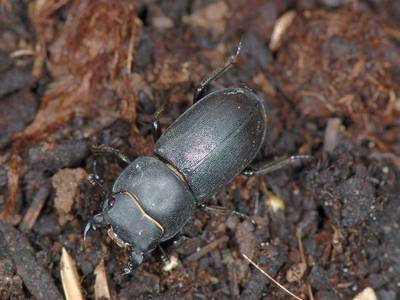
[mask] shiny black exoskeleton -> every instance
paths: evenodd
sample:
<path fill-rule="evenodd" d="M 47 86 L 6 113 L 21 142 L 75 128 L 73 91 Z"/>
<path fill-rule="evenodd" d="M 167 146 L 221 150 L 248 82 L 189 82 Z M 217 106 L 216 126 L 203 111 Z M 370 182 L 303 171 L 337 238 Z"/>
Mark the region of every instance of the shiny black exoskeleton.
<path fill-rule="evenodd" d="M 116 180 L 110 194 L 103 186 L 104 198 L 102 212 L 94 216 L 85 228 L 85 236 L 89 229 L 98 226 L 109 226 L 108 234 L 119 246 L 128 248 L 130 252 L 130 260 L 125 272 L 129 273 L 143 261 L 144 255 L 155 249 L 160 243 L 175 237 L 181 230 L 192 214 L 194 210 L 240 173 L 248 176 L 266 174 L 299 159 L 308 158 L 304 156 L 298 156 L 269 164 L 258 170 L 248 167 L 259 151 L 265 136 L 267 124 L 267 113 L 263 101 L 247 88 L 231 88 L 218 90 L 207 95 L 202 95 L 209 83 L 232 65 L 240 50 L 240 44 L 237 53 L 229 58 L 226 63 L 212 73 L 210 77 L 206 78 L 196 90 L 194 98 L 194 105 L 178 118 L 162 135 L 156 118 L 153 123 L 153 132 L 156 142 L 154 150 L 154 157 L 139 157 L 132 162 L 124 155 L 117 150 L 106 146 L 94 146 L 95 152 L 104 152 L 113 153 L 128 165 Z M 90 177 L 93 182 L 101 185 L 101 181 L 96 173 Z"/>

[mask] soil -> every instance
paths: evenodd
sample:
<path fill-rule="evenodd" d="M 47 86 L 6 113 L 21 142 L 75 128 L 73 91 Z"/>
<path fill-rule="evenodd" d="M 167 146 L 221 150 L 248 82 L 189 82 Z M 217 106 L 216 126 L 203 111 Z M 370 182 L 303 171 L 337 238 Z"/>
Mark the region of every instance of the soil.
<path fill-rule="evenodd" d="M 218 1 L 84 0 L 44 1 L 0 0 L 0 211 L 0 299 L 58 299 L 64 294 L 60 271 L 61 252 L 64 247 L 76 263 L 84 298 L 95 299 L 95 268 L 103 258 L 112 299 L 289 299 L 287 295 L 248 263 L 240 254 L 245 254 L 292 292 L 304 299 L 351 299 L 369 287 L 379 300 L 400 299 L 400 2 L 395 0 L 357 1 L 335 0 L 252 0 Z M 260 163 L 299 154 L 313 155 L 314 161 L 254 178 L 238 176 L 209 201 L 209 205 L 220 205 L 248 215 L 254 222 L 231 215 L 217 215 L 201 210 L 196 211 L 181 233 L 187 238 L 177 245 L 166 242 L 164 247 L 171 257 L 178 257 L 178 265 L 170 271 L 164 271 L 160 253 L 154 251 L 132 275 L 121 275 L 128 256 L 101 230 L 93 231 L 84 242 L 82 232 L 89 218 L 100 210 L 101 191 L 86 180 L 96 159 L 98 172 L 109 188 L 123 168 L 112 156 L 96 156 L 89 150 L 92 144 L 106 144 L 119 149 L 131 158 L 152 154 L 151 122 L 154 113 L 164 105 L 160 120 L 163 131 L 192 104 L 193 92 L 202 79 L 234 53 L 240 40 L 243 46 L 237 63 L 213 84 L 212 88 L 247 86 L 263 98 L 268 111 L 268 135 L 255 163 Z M 269 46 L 276 24 L 282 24 L 282 16 L 286 17 L 287 25 L 275 46 Z"/>

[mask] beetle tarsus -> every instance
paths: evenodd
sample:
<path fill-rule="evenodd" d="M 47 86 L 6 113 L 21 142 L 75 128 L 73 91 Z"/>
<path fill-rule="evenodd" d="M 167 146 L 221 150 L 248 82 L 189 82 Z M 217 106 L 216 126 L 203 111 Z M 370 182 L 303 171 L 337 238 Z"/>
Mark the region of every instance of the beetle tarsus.
<path fill-rule="evenodd" d="M 118 158 L 120 161 L 128 165 L 131 163 L 131 160 L 123 153 L 118 149 L 109 146 L 107 145 L 101 144 L 99 145 L 92 145 L 91 148 L 92 153 L 97 154 L 95 155 L 104 154 L 111 154 Z"/>
<path fill-rule="evenodd" d="M 236 210 L 232 210 L 221 206 L 217 206 L 213 205 L 208 206 L 204 204 L 200 204 L 199 207 L 204 210 L 210 213 L 226 215 L 235 215 L 242 219 L 244 219 L 250 221 L 254 226 L 256 223 L 252 218 L 245 214 L 237 211 Z"/>
<path fill-rule="evenodd" d="M 193 104 L 195 103 L 204 97 L 207 90 L 212 81 L 219 77 L 220 76 L 224 73 L 235 63 L 237 58 L 240 53 L 242 45 L 242 41 L 240 41 L 235 54 L 230 56 L 225 62 L 212 72 L 209 76 L 204 79 L 196 89 L 194 95 L 193 100 Z"/>
<path fill-rule="evenodd" d="M 254 176 L 254 171 L 251 167 L 247 167 L 240 173 L 243 175 L 247 177 L 251 177 Z"/>
<path fill-rule="evenodd" d="M 123 271 L 121 275 L 124 276 L 131 274 L 133 270 L 134 269 L 130 267 L 128 263 L 128 266 L 124 267 Z"/>
<path fill-rule="evenodd" d="M 168 254 L 166 252 L 161 245 L 158 245 L 158 247 L 161 253 L 161 258 L 164 264 L 164 265 L 168 265 L 170 263 L 170 259 Z"/>
<path fill-rule="evenodd" d="M 164 105 L 163 105 L 154 113 L 152 123 L 152 133 L 154 142 L 157 142 L 158 138 L 160 137 L 162 133 L 160 124 L 159 119 L 159 115 L 163 112 L 164 108 Z"/>

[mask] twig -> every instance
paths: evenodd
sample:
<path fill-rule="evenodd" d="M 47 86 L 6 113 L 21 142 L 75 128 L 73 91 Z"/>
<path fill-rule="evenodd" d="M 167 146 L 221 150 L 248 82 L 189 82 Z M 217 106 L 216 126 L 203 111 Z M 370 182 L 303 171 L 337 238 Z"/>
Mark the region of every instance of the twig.
<path fill-rule="evenodd" d="M 254 262 L 244 254 L 242 252 L 242 256 L 251 264 L 264 275 L 269 279 L 283 290 L 296 299 L 300 300 L 304 300 L 291 292 L 282 285 L 272 277 L 263 270 Z"/>
<path fill-rule="evenodd" d="M 296 236 L 298 243 L 299 249 L 301 256 L 301 260 L 306 266 L 307 264 L 306 257 L 305 257 L 303 245 L 302 240 L 302 234 L 301 229 L 298 229 L 296 232 Z"/>
<path fill-rule="evenodd" d="M 199 250 L 188 257 L 187 256 L 186 261 L 196 261 L 207 254 L 215 249 L 220 245 L 228 240 L 228 238 L 227 236 L 223 236 L 222 238 L 215 240 Z"/>
<path fill-rule="evenodd" d="M 5 206 L 0 218 L 4 221 L 8 221 L 9 217 L 15 215 L 16 205 L 16 199 L 19 186 L 19 182 L 22 171 L 23 164 L 21 159 L 19 155 L 13 154 L 10 160 L 8 171 L 8 186 L 9 192 L 8 197 L 6 201 Z"/>
<path fill-rule="evenodd" d="M 50 186 L 47 182 L 46 184 L 42 185 L 36 193 L 30 206 L 26 212 L 22 221 L 20 225 L 19 224 L 19 229 L 24 232 L 28 232 L 32 229 L 35 224 L 46 201 L 50 192 Z"/>
<path fill-rule="evenodd" d="M 296 235 L 298 242 L 299 248 L 301 256 L 302 263 L 305 265 L 305 269 L 308 267 L 307 262 L 304 251 L 304 249 L 302 241 L 302 234 L 301 229 L 299 229 L 296 231 Z M 310 300 L 314 300 L 314 299 L 311 286 L 310 284 L 307 284 L 307 287 L 309 295 Z"/>

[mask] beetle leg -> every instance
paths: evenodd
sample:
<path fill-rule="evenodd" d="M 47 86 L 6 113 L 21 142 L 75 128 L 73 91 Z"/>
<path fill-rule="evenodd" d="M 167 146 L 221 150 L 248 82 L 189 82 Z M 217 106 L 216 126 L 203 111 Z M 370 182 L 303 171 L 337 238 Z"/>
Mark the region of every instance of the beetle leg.
<path fill-rule="evenodd" d="M 170 259 L 168 255 L 161 245 L 159 245 L 157 246 L 161 253 L 161 258 L 165 266 L 166 265 L 170 263 Z"/>
<path fill-rule="evenodd" d="M 242 42 L 240 41 L 235 54 L 230 56 L 225 62 L 225 63 L 220 66 L 212 72 L 209 76 L 204 79 L 196 89 L 194 93 L 193 102 L 193 104 L 200 100 L 201 99 L 205 96 L 205 93 L 210 83 L 218 77 L 220 76 L 226 71 L 235 63 L 237 58 L 240 53 L 242 44 Z"/>
<path fill-rule="evenodd" d="M 249 220 L 253 225 L 256 222 L 247 215 L 243 213 L 233 210 L 220 206 L 213 206 L 215 205 L 208 206 L 204 204 L 199 204 L 200 208 L 201 208 L 207 212 L 216 214 L 229 215 L 235 215 L 242 219 L 244 219 Z"/>
<path fill-rule="evenodd" d="M 127 265 L 124 269 L 122 275 L 127 275 L 133 272 L 133 270 L 137 268 L 143 261 L 143 255 L 142 253 L 138 253 L 133 249 L 131 249 L 131 251 L 129 255 L 129 260 Z"/>
<path fill-rule="evenodd" d="M 172 241 L 172 245 L 175 247 L 177 247 L 181 245 L 182 243 L 188 239 L 188 237 L 180 233 L 179 234 L 174 237 L 173 237 Z"/>
<path fill-rule="evenodd" d="M 265 175 L 284 168 L 291 166 L 295 166 L 304 163 L 312 161 L 314 159 L 312 156 L 308 155 L 298 155 L 283 159 L 282 159 L 267 163 L 259 168 L 256 168 L 249 166 L 244 169 L 241 174 L 248 177 Z"/>
<path fill-rule="evenodd" d="M 163 105 L 154 113 L 152 123 L 152 133 L 154 142 L 157 142 L 158 138 L 161 136 L 162 132 L 161 133 L 161 128 L 159 120 L 159 115 L 163 112 L 164 108 L 164 105 Z"/>
<path fill-rule="evenodd" d="M 93 161 L 93 173 L 91 174 L 89 174 L 88 178 L 89 182 L 93 185 L 96 185 L 100 187 L 102 195 L 102 208 L 103 212 L 105 210 L 109 207 L 109 205 L 110 192 L 103 183 L 102 179 L 100 177 L 97 172 L 96 165 L 97 167 L 97 162 L 95 161 Z"/>
<path fill-rule="evenodd" d="M 118 149 L 111 147 L 107 145 L 102 144 L 100 145 L 92 145 L 91 148 L 92 153 L 97 154 L 112 154 L 118 158 L 118 159 L 124 163 L 129 165 L 131 162 L 131 160 L 124 154 Z"/>

